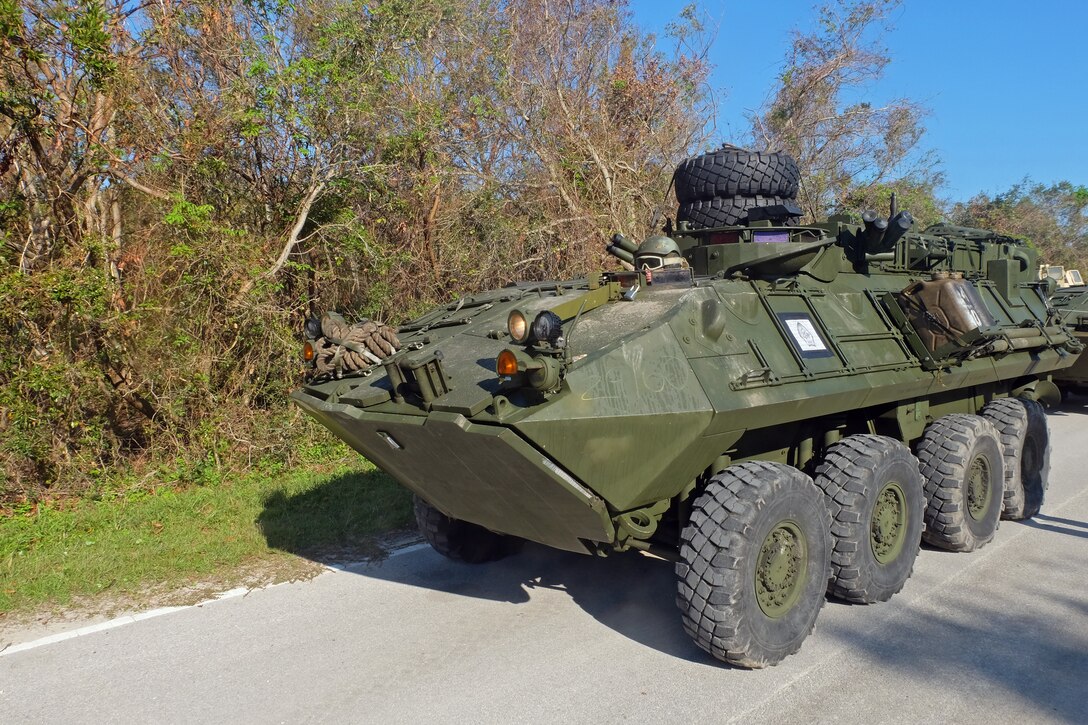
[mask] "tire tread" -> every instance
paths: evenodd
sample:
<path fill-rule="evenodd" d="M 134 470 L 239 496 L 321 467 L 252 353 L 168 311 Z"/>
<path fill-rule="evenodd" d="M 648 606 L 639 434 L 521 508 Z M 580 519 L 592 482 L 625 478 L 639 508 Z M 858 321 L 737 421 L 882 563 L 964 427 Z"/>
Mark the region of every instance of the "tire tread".
<path fill-rule="evenodd" d="M 720 197 L 707 200 L 700 200 L 681 204 L 676 217 L 678 222 L 687 222 L 693 228 L 711 228 L 738 225 L 746 222 L 750 210 L 757 207 L 784 204 L 788 199 L 777 196 L 756 195 L 758 196 L 742 196 Z M 791 222 L 796 220 L 795 216 L 790 218 Z"/>
<path fill-rule="evenodd" d="M 723 197 L 746 196 L 776 196 L 790 199 L 795 198 L 799 187 L 800 171 L 794 159 L 787 154 L 772 152 L 757 152 L 740 149 L 725 148 L 687 159 L 678 166 L 674 174 L 674 183 L 678 201 L 683 204 Z"/>
<path fill-rule="evenodd" d="M 420 532 L 429 545 L 438 553 L 452 560 L 473 564 L 493 561 L 503 558 L 514 551 L 521 540 L 494 532 L 472 523 L 451 518 L 418 496 L 414 496 L 414 515 Z"/>
<path fill-rule="evenodd" d="M 917 448 L 927 505 L 925 516 L 926 529 L 923 538 L 932 545 L 952 551 L 973 551 L 991 541 L 997 529 L 997 517 L 988 533 L 980 535 L 972 533 L 966 523 L 967 513 L 964 509 L 963 487 L 972 451 L 980 437 L 990 437 L 997 446 L 1000 457 L 992 463 L 999 469 L 1003 500 L 1004 480 L 1004 463 L 1000 437 L 997 430 L 989 420 L 977 415 L 951 414 L 939 418 L 927 428 Z"/>
<path fill-rule="evenodd" d="M 999 434 L 1003 450 L 1005 466 L 1005 482 L 1002 517 L 1011 520 L 1021 520 L 1033 517 L 1041 508 L 1048 482 L 1050 448 L 1045 411 L 1040 403 L 1030 400 L 1010 397 L 993 400 L 984 407 L 981 414 L 993 423 Z M 1021 464 L 1022 449 L 1027 435 L 1041 436 L 1041 458 L 1038 471 L 1029 472 L 1028 481 L 1024 477 Z"/>
<path fill-rule="evenodd" d="M 752 547 L 762 543 L 750 540 L 752 521 L 774 496 L 791 487 L 797 487 L 819 505 L 813 507 L 824 532 L 830 532 L 830 518 L 811 479 L 796 469 L 781 464 L 757 461 L 732 466 L 712 478 L 705 491 L 695 502 L 681 545 L 681 560 L 676 567 L 678 583 L 677 604 L 681 610 L 683 627 L 697 645 L 717 658 L 739 667 L 758 668 L 776 664 L 784 657 L 795 652 L 814 627 L 816 615 L 823 604 L 822 592 L 804 636 L 783 651 L 769 652 L 762 649 L 746 627 L 744 607 L 738 606 L 745 590 L 744 565 Z M 810 544 L 810 556 L 823 556 L 825 575 L 830 576 L 829 562 L 830 538 L 828 533 Z"/>
<path fill-rule="evenodd" d="M 848 436 L 829 448 L 817 470 L 814 483 L 823 491 L 832 521 L 833 546 L 831 558 L 832 576 L 828 592 L 837 598 L 854 603 L 871 603 L 888 600 L 901 590 L 913 572 L 913 564 L 920 548 L 921 528 L 925 510 L 922 479 L 917 460 L 904 444 L 888 437 L 870 434 Z M 910 560 L 910 565 L 902 579 L 889 586 L 883 585 L 872 577 L 863 563 L 866 559 L 865 547 L 869 546 L 869 522 L 863 520 L 862 510 L 878 492 L 883 482 L 870 481 L 872 472 L 878 470 L 891 457 L 909 457 L 916 469 L 914 480 L 899 482 L 908 496 L 912 493 L 917 510 L 911 512 L 908 528 L 917 527 L 915 541 L 906 543 L 904 553 Z"/>

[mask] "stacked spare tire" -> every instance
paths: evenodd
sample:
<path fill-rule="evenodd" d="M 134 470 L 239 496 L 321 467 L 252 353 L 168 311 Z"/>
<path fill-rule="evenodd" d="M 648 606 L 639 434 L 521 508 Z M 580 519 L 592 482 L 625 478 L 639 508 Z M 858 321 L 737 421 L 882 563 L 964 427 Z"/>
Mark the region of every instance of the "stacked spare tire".
<path fill-rule="evenodd" d="M 687 159 L 677 167 L 672 181 L 679 204 L 676 222 L 690 229 L 701 229 L 745 224 L 752 221 L 768 220 L 777 225 L 792 225 L 797 223 L 802 212 L 796 201 L 800 177 L 800 171 L 794 159 L 785 153 L 751 151 L 726 144 L 719 149 Z"/>

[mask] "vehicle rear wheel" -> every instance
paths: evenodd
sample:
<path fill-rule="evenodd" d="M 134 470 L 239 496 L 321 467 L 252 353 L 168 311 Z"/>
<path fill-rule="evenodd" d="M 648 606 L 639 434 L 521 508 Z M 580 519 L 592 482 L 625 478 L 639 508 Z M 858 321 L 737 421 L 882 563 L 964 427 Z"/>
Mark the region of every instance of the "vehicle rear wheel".
<path fill-rule="evenodd" d="M 433 549 L 444 556 L 453 560 L 474 564 L 498 560 L 515 551 L 521 541 L 516 538 L 496 533 L 475 524 L 449 517 L 416 495 L 414 501 L 414 513 L 420 532 Z"/>
<path fill-rule="evenodd" d="M 942 417 L 927 428 L 917 449 L 927 502 L 924 539 L 933 545 L 953 551 L 972 551 L 988 543 L 993 537 L 998 526 L 1004 492 L 1004 466 L 1001 442 L 997 431 L 991 422 L 978 415 L 953 414 Z"/>
<path fill-rule="evenodd" d="M 776 664 L 797 650 L 813 628 L 827 588 L 831 542 L 830 519 L 820 493 L 808 476 L 792 467 L 776 463 L 752 462 L 732 466 L 713 477 L 695 502 L 681 541 L 681 561 L 675 566 L 678 579 L 677 601 L 685 629 L 697 645 L 718 659 L 740 667 L 757 668 Z"/>
<path fill-rule="evenodd" d="M 982 415 L 994 424 L 1001 438 L 1005 467 L 1004 492 L 1002 518 L 1017 520 L 1029 518 L 1039 513 L 1048 483 L 1050 447 L 1046 415 L 1042 405 L 1036 401 L 1014 398 L 1003 398 L 992 401 L 982 409 Z"/>
<path fill-rule="evenodd" d="M 850 436 L 830 447 L 817 470 L 815 483 L 823 491 L 832 521 L 831 581 L 828 590 L 833 596 L 855 603 L 870 603 L 887 600 L 900 591 L 911 574 L 920 546 L 925 506 L 922 481 L 918 461 L 904 444 L 887 437 L 867 434 Z"/>

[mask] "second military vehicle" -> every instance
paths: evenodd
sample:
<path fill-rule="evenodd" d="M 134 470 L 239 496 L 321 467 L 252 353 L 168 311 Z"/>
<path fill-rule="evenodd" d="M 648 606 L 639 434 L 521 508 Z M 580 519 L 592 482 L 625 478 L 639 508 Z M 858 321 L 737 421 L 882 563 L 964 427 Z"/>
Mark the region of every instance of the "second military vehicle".
<path fill-rule="evenodd" d="M 1082 345 L 1088 345 L 1088 287 L 1080 283 L 1079 285 L 1067 285 L 1056 290 L 1051 297 L 1051 304 L 1064 323 L 1072 330 L 1074 335 Z M 1072 366 L 1056 372 L 1052 380 L 1064 390 L 1080 394 L 1088 394 L 1088 355 L 1081 355 Z"/>
<path fill-rule="evenodd" d="M 637 245 L 617 234 L 609 248 L 629 268 L 575 280 L 519 283 L 445 304 L 398 329 L 393 348 L 366 345 L 376 339 L 332 317 L 310 323 L 308 351 L 323 361 L 312 380 L 291 396 L 305 411 L 416 494 L 416 515 L 423 534 L 436 550 L 453 559 L 476 563 L 504 556 L 522 539 L 588 555 L 640 549 L 675 561 L 678 603 L 685 628 L 699 646 L 721 660 L 744 667 L 768 666 L 796 651 L 811 630 L 827 593 L 859 604 L 886 600 L 905 586 L 923 538 L 942 548 L 969 552 L 992 539 L 1001 514 L 1018 519 L 1038 511 L 1046 484 L 1048 437 L 1041 401 L 1057 400 L 1049 375 L 1070 365 L 1081 347 L 1051 314 L 1031 247 L 983 230 L 938 226 L 917 233 L 907 212 L 798 225 L 796 167 L 788 157 L 727 148 L 686 162 L 677 173 L 680 228 Z"/>
<path fill-rule="evenodd" d="M 1083 286 L 1084 282 L 1079 270 L 1072 269 L 1066 270 L 1063 266 L 1043 264 L 1039 268 L 1039 279 L 1044 280 L 1048 279 L 1053 280 L 1057 288 L 1061 289 L 1078 286 Z"/>

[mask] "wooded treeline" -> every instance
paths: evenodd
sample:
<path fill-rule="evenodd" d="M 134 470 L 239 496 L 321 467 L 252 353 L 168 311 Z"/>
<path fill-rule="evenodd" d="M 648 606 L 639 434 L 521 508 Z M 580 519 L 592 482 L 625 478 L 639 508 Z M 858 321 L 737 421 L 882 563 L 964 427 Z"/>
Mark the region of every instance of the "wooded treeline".
<path fill-rule="evenodd" d="M 238 0 L 222 3 L 176 2 L 0 0 L 0 331 L 0 503 L 97 492 L 118 469 L 237 467 L 263 457 L 286 459 L 309 429 L 286 404 L 286 394 L 300 381 L 299 332 L 308 312 L 332 309 L 397 323 L 440 301 L 518 279 L 573 276 L 608 264 L 602 244 L 616 230 L 641 238 L 676 204 L 667 190 L 674 165 L 714 139 L 714 99 L 707 86 L 709 33 L 690 8 L 663 32 L 650 36 L 634 25 L 623 3 L 604 0 Z M 752 144 L 795 153 L 806 176 L 801 198 L 809 215 L 883 204 L 893 188 L 925 222 L 952 216 L 1031 236 L 1044 228 L 1063 262 L 1085 247 L 1083 186 L 1022 187 L 947 210 L 934 196 L 941 180 L 934 159 L 918 151 L 925 111 L 907 99 L 878 106 L 842 102 L 844 92 L 876 80 L 889 59 L 870 39 L 895 1 L 829 2 L 815 31 L 798 33 L 765 108 L 753 117 Z"/>
<path fill-rule="evenodd" d="M 0 207 L 3 241 L 0 324 L 10 341 L 0 354 L 1 450 L 5 497 L 83 490 L 118 463 L 145 456 L 207 458 L 212 466 L 289 453 L 297 417 L 284 405 L 288 391 L 299 382 L 300 326 L 309 310 L 335 309 L 397 322 L 443 299 L 520 278 L 571 276 L 603 262 L 603 240 L 615 229 L 643 235 L 666 193 L 672 166 L 705 138 L 711 112 L 703 89 L 707 68 L 690 25 L 654 40 L 635 30 L 622 7 L 610 2 L 435 0 L 264 2 L 4 2 L 0 2 L 2 95 L 0 99 Z"/>

